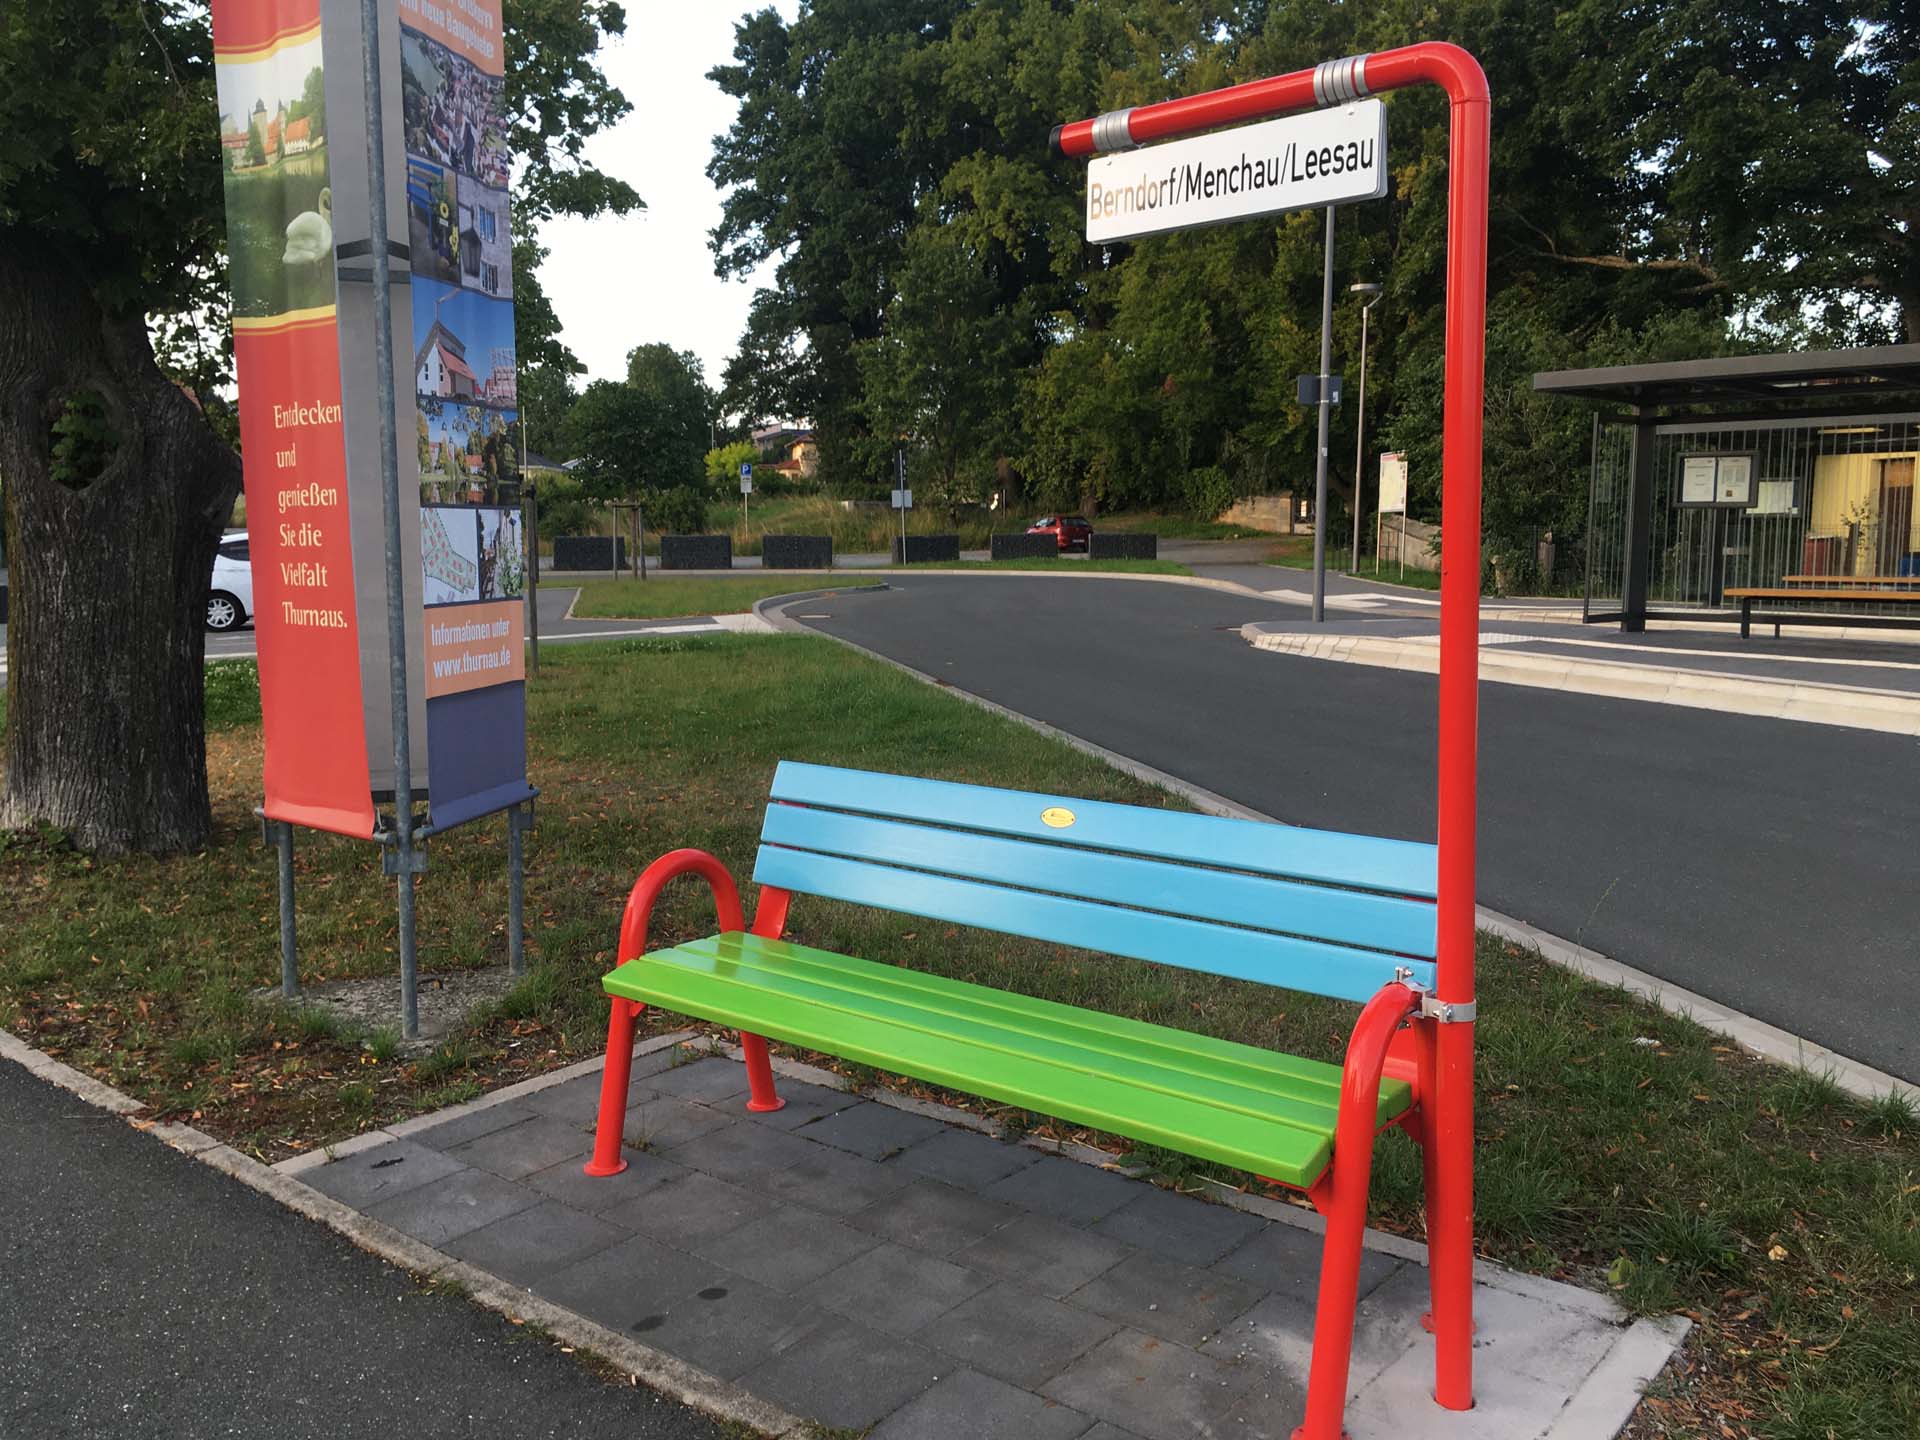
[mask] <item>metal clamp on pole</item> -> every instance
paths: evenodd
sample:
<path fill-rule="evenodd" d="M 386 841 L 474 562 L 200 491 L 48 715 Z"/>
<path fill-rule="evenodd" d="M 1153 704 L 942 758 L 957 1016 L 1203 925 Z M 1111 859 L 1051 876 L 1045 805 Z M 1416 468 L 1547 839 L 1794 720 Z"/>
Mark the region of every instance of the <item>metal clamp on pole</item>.
<path fill-rule="evenodd" d="M 1417 1009 L 1409 1016 L 1433 1020 L 1439 1023 L 1471 1023 L 1477 1018 L 1477 1000 L 1445 1002 L 1434 996 L 1428 987 L 1416 979 L 1410 967 L 1400 966 L 1395 969 L 1394 980 L 1414 993 L 1418 1002 Z"/>

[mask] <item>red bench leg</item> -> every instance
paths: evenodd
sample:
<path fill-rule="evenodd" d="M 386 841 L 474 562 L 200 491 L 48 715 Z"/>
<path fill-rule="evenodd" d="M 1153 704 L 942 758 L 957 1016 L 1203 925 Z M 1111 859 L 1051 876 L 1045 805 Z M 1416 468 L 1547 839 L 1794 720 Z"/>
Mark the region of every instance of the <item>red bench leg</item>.
<path fill-rule="evenodd" d="M 630 1080 L 635 1019 L 640 1007 L 637 1003 L 618 997 L 611 997 L 608 1050 L 604 1069 L 593 1156 L 583 1168 L 588 1176 L 603 1177 L 621 1173 L 628 1165 L 621 1155 L 627 1097 Z"/>
<path fill-rule="evenodd" d="M 742 1048 L 750 1085 L 750 1096 L 746 1108 L 753 1112 L 774 1112 L 784 1107 L 785 1101 L 776 1094 L 766 1038 L 741 1031 Z"/>
<path fill-rule="evenodd" d="M 1315 1196 L 1327 1218 L 1304 1424 L 1294 1431 L 1295 1440 L 1341 1440 L 1354 1326 L 1380 1086 L 1388 1047 L 1398 1026 L 1414 1002 L 1410 991 L 1395 983 L 1384 988 L 1366 1006 L 1356 1024 L 1346 1054 L 1332 1165 L 1323 1190 Z"/>

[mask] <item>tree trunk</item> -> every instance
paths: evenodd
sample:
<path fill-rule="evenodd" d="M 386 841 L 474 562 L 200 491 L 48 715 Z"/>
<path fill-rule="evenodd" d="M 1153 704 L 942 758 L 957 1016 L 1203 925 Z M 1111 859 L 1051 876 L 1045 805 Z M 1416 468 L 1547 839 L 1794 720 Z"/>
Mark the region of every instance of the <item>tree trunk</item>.
<path fill-rule="evenodd" d="M 141 313 L 115 314 L 65 258 L 22 246 L 16 232 L 0 242 L 0 464 L 10 576 L 5 780 L 0 795 L 0 830 L 55 825 L 86 850 L 192 851 L 207 844 L 211 828 L 204 739 L 204 621 L 213 555 L 240 484 L 240 458 L 212 434 L 195 401 L 157 369 Z M 101 465 L 78 477 L 56 475 L 53 427 L 76 397 L 97 396 L 111 431 Z"/>

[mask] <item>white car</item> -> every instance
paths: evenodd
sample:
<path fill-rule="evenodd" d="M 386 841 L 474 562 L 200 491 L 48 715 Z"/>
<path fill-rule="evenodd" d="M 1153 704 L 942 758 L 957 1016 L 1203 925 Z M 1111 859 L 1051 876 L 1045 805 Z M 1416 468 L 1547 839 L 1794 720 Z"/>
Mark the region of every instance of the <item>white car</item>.
<path fill-rule="evenodd" d="M 247 532 L 233 531 L 223 535 L 214 560 L 205 627 L 214 632 L 232 631 L 247 623 L 253 612 L 253 591 Z"/>

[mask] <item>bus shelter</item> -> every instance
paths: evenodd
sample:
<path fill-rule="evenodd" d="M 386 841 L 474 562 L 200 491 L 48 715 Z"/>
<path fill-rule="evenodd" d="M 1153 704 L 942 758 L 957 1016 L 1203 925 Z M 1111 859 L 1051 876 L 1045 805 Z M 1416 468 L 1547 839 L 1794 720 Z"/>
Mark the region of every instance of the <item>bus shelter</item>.
<path fill-rule="evenodd" d="M 1543 373 L 1532 377 L 1536 392 L 1598 402 L 1592 443 L 1584 611 L 1588 623 L 1618 622 L 1624 631 L 1643 631 L 1650 620 L 1740 621 L 1739 590 L 1807 590 L 1806 613 L 1817 613 L 1821 591 L 1904 590 L 1920 584 L 1920 508 L 1915 505 L 1916 460 L 1920 460 L 1920 343 L 1822 352 L 1741 356 Z M 1866 624 L 1920 627 L 1920 606 L 1891 600 L 1849 604 L 1849 614 Z"/>

